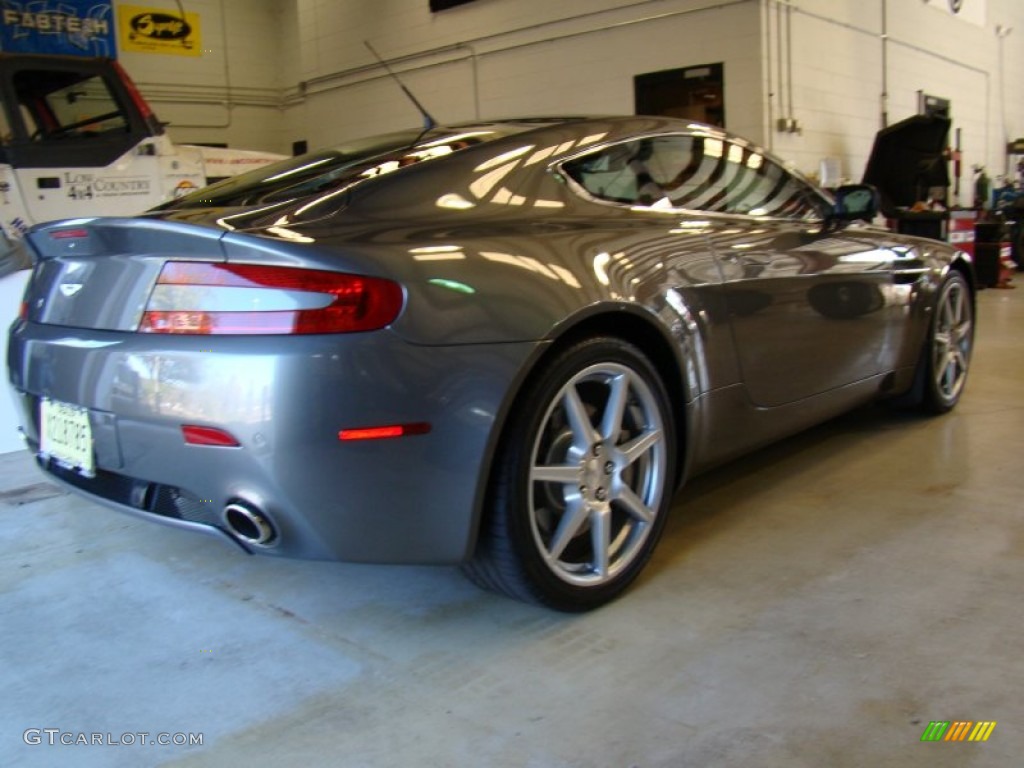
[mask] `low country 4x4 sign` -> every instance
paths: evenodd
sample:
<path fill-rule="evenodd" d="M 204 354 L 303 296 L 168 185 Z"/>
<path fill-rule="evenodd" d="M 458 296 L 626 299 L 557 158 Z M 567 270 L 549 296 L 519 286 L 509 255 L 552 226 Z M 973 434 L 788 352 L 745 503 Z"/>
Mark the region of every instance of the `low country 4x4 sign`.
<path fill-rule="evenodd" d="M 115 58 L 116 52 L 112 3 L 93 0 L 34 0 L 30 2 L 4 1 L 0 10 L 0 50 L 7 52 L 57 54 Z"/>

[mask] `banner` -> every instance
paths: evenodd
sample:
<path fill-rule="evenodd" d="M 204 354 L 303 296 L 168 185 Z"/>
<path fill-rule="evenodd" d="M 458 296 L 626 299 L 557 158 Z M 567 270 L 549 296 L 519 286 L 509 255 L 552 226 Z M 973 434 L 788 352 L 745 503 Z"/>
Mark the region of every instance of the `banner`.
<path fill-rule="evenodd" d="M 944 11 L 961 20 L 985 27 L 986 22 L 986 10 L 987 0 L 924 0 L 927 5 L 936 9 Z"/>
<path fill-rule="evenodd" d="M 125 5 L 118 5 L 118 27 L 120 49 L 125 52 L 167 54 L 199 57 L 202 53 L 199 14 L 185 12 L 184 17 L 179 13 L 165 9 Z"/>
<path fill-rule="evenodd" d="M 1 0 L 0 5 L 0 50 L 5 52 L 54 54 L 105 57 L 116 58 L 115 33 L 111 3 L 92 0 Z"/>

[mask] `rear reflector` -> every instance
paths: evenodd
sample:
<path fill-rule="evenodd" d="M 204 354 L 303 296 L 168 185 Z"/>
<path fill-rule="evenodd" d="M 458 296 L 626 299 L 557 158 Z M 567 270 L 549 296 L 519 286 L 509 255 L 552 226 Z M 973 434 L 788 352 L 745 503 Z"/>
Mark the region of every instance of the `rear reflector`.
<path fill-rule="evenodd" d="M 401 287 L 390 280 L 335 272 L 288 267 L 171 261 L 165 264 L 150 297 L 138 329 L 142 333 L 193 334 L 302 334 L 343 333 L 376 330 L 391 324 L 402 310 L 403 298 Z"/>
<path fill-rule="evenodd" d="M 240 446 L 239 441 L 229 433 L 217 428 L 192 425 L 183 425 L 181 429 L 186 444 L 203 446 L 234 447 Z"/>
<path fill-rule="evenodd" d="M 50 232 L 50 237 L 57 240 L 64 239 L 79 239 L 88 237 L 89 231 L 83 228 L 77 228 L 75 229 L 69 229 L 55 230 Z"/>
<path fill-rule="evenodd" d="M 428 423 L 421 422 L 408 424 L 345 429 L 339 430 L 338 437 L 340 441 L 355 441 L 394 438 L 412 435 L 422 435 L 430 432 L 432 426 Z"/>

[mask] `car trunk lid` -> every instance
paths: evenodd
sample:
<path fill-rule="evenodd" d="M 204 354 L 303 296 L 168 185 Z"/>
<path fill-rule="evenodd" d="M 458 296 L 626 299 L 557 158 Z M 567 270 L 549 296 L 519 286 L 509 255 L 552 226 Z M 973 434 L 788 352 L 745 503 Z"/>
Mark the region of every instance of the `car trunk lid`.
<path fill-rule="evenodd" d="M 223 262 L 225 257 L 220 241 L 226 232 L 214 228 L 153 219 L 128 219 L 110 218 L 60 221 L 34 229 L 26 239 L 39 260 L 26 291 L 23 313 L 31 322 L 75 328 L 130 332 L 136 330 L 150 294 L 164 264 L 167 260 Z"/>

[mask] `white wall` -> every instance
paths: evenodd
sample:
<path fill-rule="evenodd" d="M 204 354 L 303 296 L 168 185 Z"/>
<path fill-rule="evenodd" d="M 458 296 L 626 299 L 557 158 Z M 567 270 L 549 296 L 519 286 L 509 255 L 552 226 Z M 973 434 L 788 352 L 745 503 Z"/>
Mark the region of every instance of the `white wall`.
<path fill-rule="evenodd" d="M 943 2 L 934 7 L 918 0 L 797 0 L 792 17 L 792 66 L 793 114 L 804 126 L 803 136 L 776 133 L 768 138 L 776 151 L 805 170 L 815 170 L 820 157 L 830 155 L 840 158 L 845 175 L 859 179 L 875 133 L 881 126 L 883 105 L 882 12 L 886 9 L 888 48 L 886 113 L 890 124 L 918 112 L 918 91 L 952 101 L 953 128 L 961 128 L 963 153 L 962 203 L 971 204 L 971 165 L 985 165 L 991 174 L 1003 172 L 1006 133 L 1012 138 L 1024 132 L 1024 94 L 1013 75 L 1024 70 L 1024 3 L 1019 0 L 964 0 L 965 4 L 986 8 L 984 27 L 970 23 L 948 13 Z M 774 114 L 779 114 L 779 88 L 775 4 L 766 14 L 773 46 L 769 72 L 775 95 L 770 104 Z M 1003 42 L 1008 81 L 1006 94 L 1007 129 L 1005 133 L 1001 115 L 1004 105 L 999 72 L 999 45 L 995 26 L 1016 28 Z"/>
<path fill-rule="evenodd" d="M 432 15 L 425 0 L 295 0 L 301 56 L 290 64 L 289 77 L 306 84 L 304 99 L 295 99 L 287 114 L 288 134 L 308 139 L 311 147 L 416 122 L 417 116 L 394 83 L 385 79 L 362 42 L 368 39 L 384 58 L 393 59 L 405 82 L 441 122 L 452 122 L 482 117 L 518 115 L 632 113 L 634 74 L 724 61 L 727 79 L 726 110 L 730 127 L 747 134 L 761 131 L 760 31 L 757 0 L 619 0 L 484 0 Z"/>
<path fill-rule="evenodd" d="M 859 179 L 883 112 L 882 21 L 884 8 L 888 27 L 887 112 L 889 124 L 917 112 L 917 90 L 952 100 L 954 127 L 962 128 L 964 187 L 970 189 L 970 165 L 985 164 L 992 173 L 1003 171 L 1005 135 L 1024 135 L 1024 94 L 1013 74 L 1024 71 L 1024 2 L 1016 0 L 964 0 L 965 5 L 985 5 L 985 26 L 976 26 L 922 0 L 793 0 L 789 40 L 792 61 L 779 78 L 778 5 L 775 1 L 658 0 L 611 2 L 607 0 L 486 0 L 430 15 L 427 0 L 293 0 L 298 54 L 283 63 L 286 83 L 307 88 L 290 87 L 285 131 L 290 138 L 306 138 L 312 147 L 415 122 L 416 116 L 393 84 L 382 78 L 361 41 L 368 38 L 387 59 L 398 59 L 397 68 L 420 99 L 443 121 L 472 119 L 478 110 L 483 115 L 632 112 L 634 74 L 719 61 L 726 63 L 726 127 L 770 146 L 806 172 L 816 173 L 822 157 L 838 157 L 845 176 Z M 1007 74 L 1004 132 L 996 24 L 1016 29 L 1003 41 Z M 768 121 L 790 112 L 804 127 L 801 135 L 778 133 Z"/>
<path fill-rule="evenodd" d="M 362 44 L 367 39 L 393 64 L 407 84 L 442 123 L 510 115 L 628 113 L 633 109 L 633 75 L 721 61 L 725 64 L 727 128 L 765 144 L 812 175 L 823 157 L 838 157 L 844 176 L 859 179 L 884 110 L 890 124 L 917 111 L 917 91 L 949 99 L 964 148 L 963 187 L 971 189 L 970 165 L 984 164 L 992 175 L 1003 172 L 1005 139 L 1024 135 L 1024 93 L 1015 76 L 1024 70 L 1024 2 L 1020 0 L 963 0 L 973 13 L 984 9 L 982 27 L 951 15 L 944 0 L 793 0 L 788 5 L 771 0 L 485 0 L 431 15 L 427 0 L 184 0 L 185 10 L 202 15 L 203 55 L 197 58 L 125 53 L 120 57 L 177 141 L 226 141 L 233 146 L 288 152 L 293 141 L 304 138 L 313 148 L 417 123 L 418 115 Z M 802 134 L 779 133 L 773 122 L 784 114 L 799 120 Z M 883 9 L 888 33 L 886 78 L 882 66 Z M 779 26 L 779 7 L 791 7 L 790 23 Z M 174 0 L 153 0 L 148 6 L 176 8 Z M 1001 45 L 1008 83 L 1001 83 L 999 62 Z M 999 43 L 996 25 L 1014 30 Z"/>
<path fill-rule="evenodd" d="M 183 0 L 184 11 L 200 16 L 202 51 L 198 57 L 158 53 L 119 52 L 118 58 L 161 120 L 169 123 L 170 137 L 178 142 L 223 143 L 239 148 L 286 152 L 291 148 L 286 138 L 281 96 L 287 82 L 283 78 L 282 60 L 293 54 L 297 38 L 293 3 L 282 0 Z M 179 6 L 172 0 L 126 0 L 115 4 L 161 9 L 177 15 Z"/>
<path fill-rule="evenodd" d="M 779 25 L 779 1 L 763 0 L 481 0 L 434 15 L 426 0 L 184 0 L 185 10 L 201 14 L 204 54 L 199 57 L 122 53 L 121 60 L 177 141 L 223 141 L 233 146 L 288 152 L 293 141 L 304 138 L 312 148 L 417 123 L 418 116 L 362 44 L 367 39 L 396 67 L 405 82 L 442 123 L 510 115 L 624 113 L 633 111 L 633 75 L 715 62 L 725 63 L 727 128 L 765 144 L 806 172 L 815 173 L 822 157 L 838 157 L 845 176 L 859 178 L 884 110 L 890 124 L 917 111 L 917 91 L 951 99 L 955 127 L 962 131 L 964 188 L 971 188 L 970 165 L 985 165 L 993 175 L 1003 172 L 1005 141 L 1024 134 L 1024 94 L 1015 76 L 1024 70 L 1024 2 L 1020 0 L 963 0 L 973 13 L 984 9 L 982 27 L 947 13 L 945 0 L 792 0 L 789 24 Z M 802 134 L 779 133 L 773 120 L 789 114 L 802 124 Z M 887 99 L 883 100 L 883 9 L 888 31 Z M 176 9 L 174 0 L 154 0 L 146 5 Z M 996 26 L 1015 30 L 999 42 Z M 1000 76 L 1000 46 L 1007 76 L 1005 87 Z"/>

